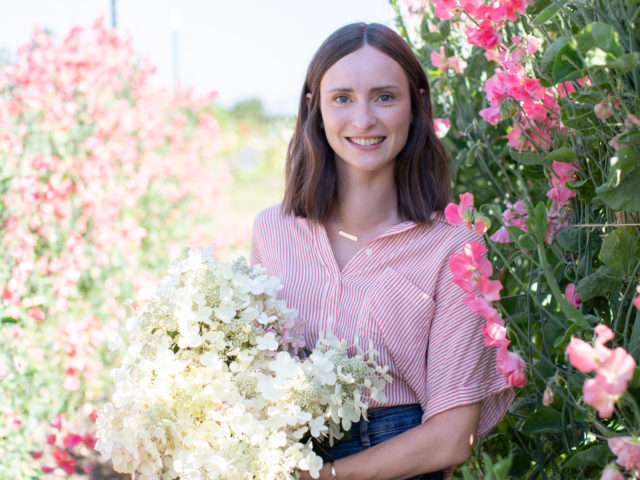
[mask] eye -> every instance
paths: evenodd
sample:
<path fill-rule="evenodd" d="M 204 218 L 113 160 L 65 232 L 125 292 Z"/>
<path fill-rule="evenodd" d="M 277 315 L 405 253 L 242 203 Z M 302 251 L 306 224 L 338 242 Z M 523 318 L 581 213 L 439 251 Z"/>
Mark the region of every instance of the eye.
<path fill-rule="evenodd" d="M 342 105 L 348 103 L 349 99 L 347 95 L 341 94 L 340 95 L 336 95 L 334 98 L 334 101 L 338 104 Z"/>
<path fill-rule="evenodd" d="M 393 99 L 394 97 L 390 94 L 384 93 L 379 96 L 378 99 L 381 103 L 390 103 Z"/>

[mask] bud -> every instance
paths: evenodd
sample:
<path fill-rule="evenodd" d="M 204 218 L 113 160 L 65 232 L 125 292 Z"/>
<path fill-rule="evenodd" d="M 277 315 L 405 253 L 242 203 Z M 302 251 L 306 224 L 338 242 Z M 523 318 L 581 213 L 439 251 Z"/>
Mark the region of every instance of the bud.
<path fill-rule="evenodd" d="M 544 392 L 542 401 L 543 405 L 548 406 L 549 406 L 553 403 L 554 399 L 554 394 L 551 388 L 547 387 Z"/>

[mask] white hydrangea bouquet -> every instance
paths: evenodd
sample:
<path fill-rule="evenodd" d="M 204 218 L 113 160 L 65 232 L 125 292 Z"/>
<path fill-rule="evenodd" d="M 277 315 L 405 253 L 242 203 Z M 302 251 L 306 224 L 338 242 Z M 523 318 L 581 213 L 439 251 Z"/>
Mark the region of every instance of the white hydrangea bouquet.
<path fill-rule="evenodd" d="M 323 460 L 312 451 L 312 438 L 332 442 L 361 417 L 366 418 L 365 390 L 372 399 L 383 400 L 385 384 L 391 380 L 386 368 L 376 364 L 372 349 L 366 355 L 358 347 L 355 356 L 347 356 L 347 343 L 327 334 L 303 359 L 297 353 L 303 345 L 295 330 L 297 312 L 275 297 L 281 285 L 277 277 L 268 277 L 262 266 L 249 267 L 243 259 L 228 264 L 214 260 L 211 249 L 188 250 L 185 259 L 171 266 L 167 277 L 152 291 L 143 296 L 144 306 L 127 324 L 129 340 L 121 367 L 113 371 L 115 390 L 112 400 L 99 414 L 97 450 L 113 462 L 114 469 L 142 480 L 291 479 L 298 477 L 298 469 L 307 470 L 317 479 Z"/>

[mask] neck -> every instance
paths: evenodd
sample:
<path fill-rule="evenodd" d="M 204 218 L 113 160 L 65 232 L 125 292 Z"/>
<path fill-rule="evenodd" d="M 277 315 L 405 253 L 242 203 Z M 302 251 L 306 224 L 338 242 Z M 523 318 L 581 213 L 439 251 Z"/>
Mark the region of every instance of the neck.
<path fill-rule="evenodd" d="M 356 178 L 347 175 L 339 176 L 338 189 L 338 200 L 330 217 L 330 222 L 335 226 L 336 230 L 341 230 L 352 235 L 360 236 L 381 226 L 389 227 L 400 222 L 397 206 L 397 194 L 392 171 L 390 175 L 380 175 Z"/>

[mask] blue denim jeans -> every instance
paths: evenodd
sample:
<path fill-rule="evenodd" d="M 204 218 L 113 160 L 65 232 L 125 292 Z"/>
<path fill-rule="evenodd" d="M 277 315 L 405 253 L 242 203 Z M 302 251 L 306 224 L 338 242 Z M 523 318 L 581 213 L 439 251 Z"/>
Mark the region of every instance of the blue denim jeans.
<path fill-rule="evenodd" d="M 368 421 L 363 420 L 353 424 L 347 435 L 332 447 L 325 446 L 317 447 L 317 454 L 321 456 L 325 462 L 332 461 L 357 453 L 397 435 L 421 423 L 422 409 L 418 404 L 414 404 L 370 410 L 367 414 Z M 409 480 L 442 480 L 444 476 L 442 471 L 438 471 L 413 477 Z"/>

